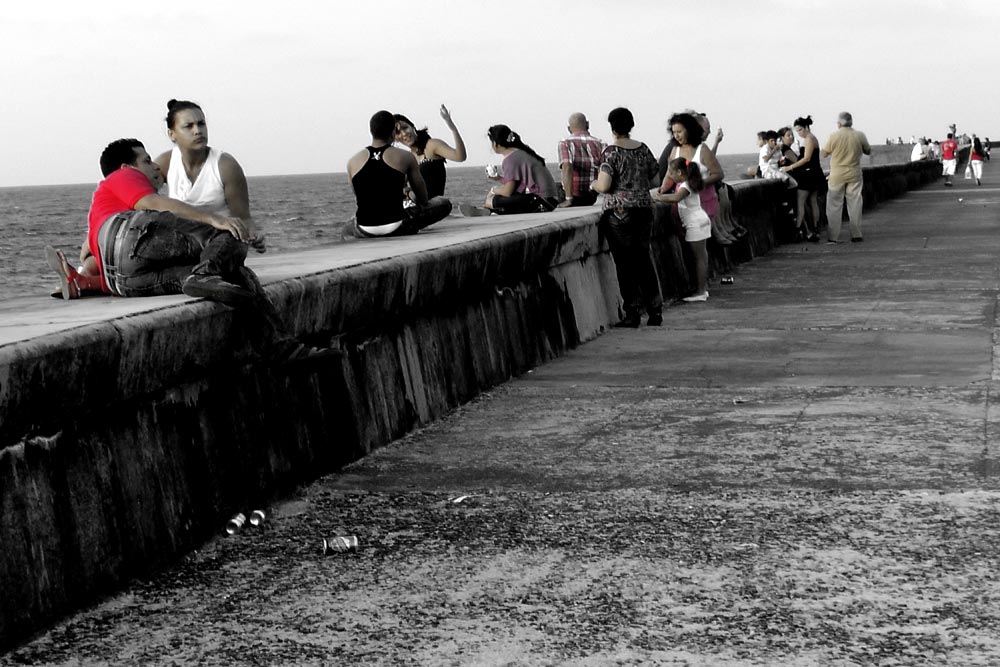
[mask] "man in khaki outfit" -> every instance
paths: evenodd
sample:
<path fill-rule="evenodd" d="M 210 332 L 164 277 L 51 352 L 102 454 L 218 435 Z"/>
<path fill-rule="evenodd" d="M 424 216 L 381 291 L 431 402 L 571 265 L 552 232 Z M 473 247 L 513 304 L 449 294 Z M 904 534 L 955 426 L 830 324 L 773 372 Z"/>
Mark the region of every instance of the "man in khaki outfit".
<path fill-rule="evenodd" d="M 852 115 L 847 112 L 840 112 L 838 119 L 838 130 L 831 134 L 821 151 L 822 156 L 831 158 L 826 207 L 828 223 L 828 243 L 839 243 L 842 221 L 842 214 L 845 198 L 850 225 L 851 237 L 852 242 L 862 242 L 861 226 L 863 177 L 860 162 L 862 154 L 871 155 L 871 147 L 865 135 L 861 132 L 854 130 Z"/>

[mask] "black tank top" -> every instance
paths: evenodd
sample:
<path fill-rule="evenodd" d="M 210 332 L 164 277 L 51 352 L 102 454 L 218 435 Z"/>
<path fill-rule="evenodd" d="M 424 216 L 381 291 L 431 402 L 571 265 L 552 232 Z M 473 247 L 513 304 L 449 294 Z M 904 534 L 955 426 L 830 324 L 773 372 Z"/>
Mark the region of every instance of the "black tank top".
<path fill-rule="evenodd" d="M 403 220 L 403 190 L 405 183 L 405 175 L 384 162 L 383 155 L 389 146 L 375 148 L 370 146 L 366 148 L 370 158 L 353 177 L 352 182 L 357 202 L 357 223 L 363 226 L 379 226 Z"/>
<path fill-rule="evenodd" d="M 446 180 L 445 159 L 423 160 L 419 165 L 420 172 L 426 186 L 428 198 L 444 195 Z"/>

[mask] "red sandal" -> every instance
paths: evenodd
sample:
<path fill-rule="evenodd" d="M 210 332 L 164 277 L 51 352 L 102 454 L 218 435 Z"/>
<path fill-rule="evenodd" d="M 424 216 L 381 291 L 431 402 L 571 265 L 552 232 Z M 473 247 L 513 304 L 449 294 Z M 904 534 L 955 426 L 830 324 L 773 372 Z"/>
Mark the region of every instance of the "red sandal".
<path fill-rule="evenodd" d="M 49 266 L 59 274 L 61 278 L 60 287 L 62 298 L 66 300 L 76 299 L 80 297 L 80 287 L 77 281 L 79 277 L 79 273 L 70 265 L 62 251 L 56 249 L 51 246 L 46 246 L 46 256 Z"/>

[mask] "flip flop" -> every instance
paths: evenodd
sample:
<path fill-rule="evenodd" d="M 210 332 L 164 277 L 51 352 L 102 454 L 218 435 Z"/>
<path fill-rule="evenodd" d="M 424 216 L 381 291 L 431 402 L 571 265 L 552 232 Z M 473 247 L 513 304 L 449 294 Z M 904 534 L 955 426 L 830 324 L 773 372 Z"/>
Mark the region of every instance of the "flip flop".
<path fill-rule="evenodd" d="M 80 288 L 76 281 L 78 274 L 76 270 L 68 263 L 62 251 L 58 250 L 51 246 L 46 246 L 45 250 L 47 259 L 49 266 L 59 274 L 61 278 L 60 287 L 61 295 L 64 300 L 70 300 L 80 298 Z"/>

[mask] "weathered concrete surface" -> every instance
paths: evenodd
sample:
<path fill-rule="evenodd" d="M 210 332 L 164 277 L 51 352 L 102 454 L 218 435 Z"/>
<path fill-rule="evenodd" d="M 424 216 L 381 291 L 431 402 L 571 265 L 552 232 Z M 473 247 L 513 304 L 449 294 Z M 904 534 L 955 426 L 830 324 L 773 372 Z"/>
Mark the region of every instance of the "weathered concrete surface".
<path fill-rule="evenodd" d="M 7 655 L 2 664 L 598 665 L 617 664 L 750 665 L 994 665 L 1000 652 L 1000 496 L 996 354 L 1000 192 L 991 181 L 978 190 L 925 188 L 866 215 L 864 244 L 786 246 L 735 271 L 733 286 L 712 285 L 710 302 L 669 309 L 664 327 L 611 331 L 269 508 L 267 529 L 217 538 L 179 564 L 66 621 Z M 319 539 L 334 533 L 356 534 L 359 553 L 323 557 Z"/>
<path fill-rule="evenodd" d="M 500 239 L 481 239 L 468 221 L 455 238 L 447 226 L 405 241 L 437 244 L 406 258 L 373 256 L 340 268 L 324 265 L 319 253 L 305 254 L 288 275 L 261 267 L 282 310 L 300 333 L 338 337 L 345 347 L 344 363 L 289 375 L 254 366 L 224 351 L 245 347 L 231 311 L 216 305 L 176 298 L 170 302 L 146 300 L 113 321 L 96 320 L 59 340 L 44 336 L 9 348 L 3 379 L 4 420 L 0 430 L 16 443 L 2 450 L 4 562 L 6 639 L 128 578 L 156 568 L 201 540 L 234 508 L 263 503 L 442 414 L 485 389 L 548 360 L 596 334 L 616 318 L 613 271 L 590 222 L 553 215 L 541 228 L 518 220 L 494 223 L 515 227 Z M 769 218 L 759 212 L 750 216 L 758 250 L 774 237 Z M 54 332 L 63 326 L 58 317 L 35 324 Z M 364 254 L 379 244 L 357 244 L 350 251 Z M 124 378 L 118 385 L 99 381 L 109 377 Z"/>

